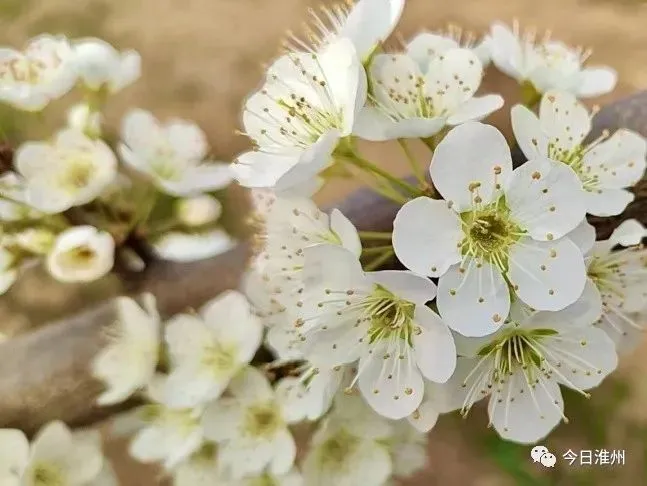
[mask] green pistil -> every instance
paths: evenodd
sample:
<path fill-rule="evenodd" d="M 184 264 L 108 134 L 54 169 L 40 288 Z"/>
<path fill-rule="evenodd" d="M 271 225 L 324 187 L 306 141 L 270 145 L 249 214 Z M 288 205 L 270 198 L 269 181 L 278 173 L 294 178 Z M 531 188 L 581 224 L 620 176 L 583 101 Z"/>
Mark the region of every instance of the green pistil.
<path fill-rule="evenodd" d="M 372 294 L 365 300 L 364 313 L 370 320 L 371 324 L 368 334 L 370 345 L 380 339 L 389 339 L 395 337 L 405 340 L 411 344 L 411 334 L 417 332 L 413 324 L 413 317 L 415 309 L 415 304 L 399 298 L 389 291 L 380 285 L 376 285 Z"/>

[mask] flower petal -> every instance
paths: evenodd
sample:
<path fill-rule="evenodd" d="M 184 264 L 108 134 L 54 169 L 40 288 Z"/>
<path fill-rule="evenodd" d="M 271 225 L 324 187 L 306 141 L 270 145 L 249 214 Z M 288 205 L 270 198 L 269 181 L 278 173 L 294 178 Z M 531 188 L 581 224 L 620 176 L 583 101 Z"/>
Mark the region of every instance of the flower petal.
<path fill-rule="evenodd" d="M 371 141 L 383 141 L 392 140 L 398 138 L 424 138 L 429 137 L 439 132 L 444 126 L 446 121 L 445 117 L 424 118 L 416 116 L 410 118 L 394 119 L 383 109 L 379 109 L 372 106 L 365 106 L 359 114 L 354 129 L 354 134 L 363 139 Z"/>
<path fill-rule="evenodd" d="M 268 380 L 262 372 L 252 367 L 248 367 L 234 377 L 230 384 L 230 390 L 233 396 L 241 402 L 246 403 L 263 400 L 268 400 L 274 397 L 274 392 Z"/>
<path fill-rule="evenodd" d="M 419 325 L 419 332 L 415 333 L 412 338 L 416 363 L 425 378 L 437 383 L 445 383 L 451 376 L 455 370 L 456 364 L 456 349 L 451 331 L 438 315 L 426 306 L 417 304 L 414 317 L 415 323 Z"/>
<path fill-rule="evenodd" d="M 527 159 L 531 159 L 548 154 L 548 148 L 549 138 L 543 131 L 539 119 L 535 113 L 522 105 L 515 105 L 511 110 L 511 119 L 512 127 L 517 143 Z"/>
<path fill-rule="evenodd" d="M 362 246 L 360 238 L 356 228 L 350 220 L 339 210 L 335 208 L 330 212 L 330 228 L 340 240 L 343 247 L 349 250 L 359 258 L 362 252 Z"/>
<path fill-rule="evenodd" d="M 637 219 L 630 219 L 622 222 L 612 233 L 609 239 L 623 246 L 628 247 L 640 244 L 643 238 L 647 237 L 647 230 Z"/>
<path fill-rule="evenodd" d="M 177 232 L 171 232 L 166 234 L 154 242 L 153 248 L 159 259 L 180 262 L 189 262 L 207 259 L 224 253 L 233 248 L 236 242 L 231 236 L 221 229 L 215 229 L 204 233 L 189 234 Z"/>
<path fill-rule="evenodd" d="M 456 125 L 470 121 L 479 121 L 485 118 L 495 111 L 501 108 L 504 104 L 503 98 L 499 95 L 492 94 L 483 96 L 471 98 L 460 105 L 447 120 L 448 125 Z"/>
<path fill-rule="evenodd" d="M 367 273 L 367 278 L 372 282 L 384 287 L 398 298 L 423 306 L 428 302 L 434 299 L 436 295 L 436 285 L 429 279 L 408 271 L 390 270 L 385 270 Z"/>
<path fill-rule="evenodd" d="M 617 75 L 616 71 L 608 67 L 589 67 L 581 71 L 579 82 L 577 85 L 577 95 L 582 98 L 594 97 L 608 93 L 614 89 L 617 83 Z"/>
<path fill-rule="evenodd" d="M 427 433 L 433 428 L 437 421 L 440 413 L 435 409 L 434 405 L 431 401 L 423 400 L 419 407 L 407 419 L 410 424 L 420 432 Z"/>
<path fill-rule="evenodd" d="M 253 188 L 270 188 L 274 187 L 278 180 L 293 167 L 298 164 L 300 159 L 299 154 L 291 154 L 283 155 L 267 153 L 259 151 L 251 151 L 240 155 L 237 159 L 230 167 L 233 175 L 237 182 L 244 187 Z"/>
<path fill-rule="evenodd" d="M 576 97 L 565 91 L 548 91 L 542 98 L 539 110 L 539 118 L 543 133 L 549 138 L 554 150 L 557 148 L 567 152 L 579 146 L 591 130 L 591 117 L 585 106 L 578 101 Z M 542 155 L 549 155 L 545 151 Z"/>
<path fill-rule="evenodd" d="M 294 439 L 288 430 L 284 429 L 277 434 L 273 442 L 274 453 L 269 466 L 271 473 L 275 475 L 281 475 L 287 473 L 293 466 L 296 456 L 296 445 Z"/>
<path fill-rule="evenodd" d="M 600 217 L 614 216 L 622 213 L 635 198 L 634 194 L 624 189 L 594 189 L 583 193 L 586 206 L 586 211 L 590 214 Z"/>
<path fill-rule="evenodd" d="M 7 486 L 20 486 L 23 473 L 29 461 L 29 441 L 21 430 L 14 429 L 0 429 L 0 474 Z"/>
<path fill-rule="evenodd" d="M 525 68 L 523 64 L 523 47 L 518 37 L 510 30 L 508 26 L 500 22 L 494 22 L 491 27 L 488 44 L 490 51 L 492 61 L 500 71 L 521 82 L 526 76 Z"/>
<path fill-rule="evenodd" d="M 586 256 L 591 250 L 595 242 L 596 236 L 595 227 L 590 224 L 586 219 L 583 219 L 581 223 L 565 236 L 578 246 L 582 254 Z"/>
<path fill-rule="evenodd" d="M 420 68 L 423 72 L 427 72 L 431 59 L 440 55 L 451 49 L 459 48 L 460 46 L 457 41 L 452 38 L 428 32 L 422 32 L 407 44 L 406 49 L 407 55 L 417 62 Z"/>

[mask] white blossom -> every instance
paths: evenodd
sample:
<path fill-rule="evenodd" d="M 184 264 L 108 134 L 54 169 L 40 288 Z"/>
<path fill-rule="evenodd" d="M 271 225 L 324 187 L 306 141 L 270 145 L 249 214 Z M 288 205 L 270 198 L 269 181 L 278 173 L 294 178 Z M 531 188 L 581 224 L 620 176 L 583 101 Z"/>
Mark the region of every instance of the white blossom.
<path fill-rule="evenodd" d="M 136 81 L 141 76 L 141 57 L 135 50 L 128 50 L 120 53 L 110 44 L 100 39 L 94 38 L 76 40 L 73 44 L 73 66 L 80 80 L 87 89 L 94 91 L 104 90 L 108 93 L 115 93 Z"/>
<path fill-rule="evenodd" d="M 175 207 L 175 212 L 179 221 L 183 224 L 190 227 L 197 227 L 206 225 L 217 221 L 222 212 L 222 204 L 213 196 L 206 194 L 199 195 L 187 198 L 183 198 L 177 201 Z"/>
<path fill-rule="evenodd" d="M 259 347 L 262 337 L 262 325 L 258 318 L 253 314 L 249 303 L 243 295 L 235 291 L 227 291 L 205 305 L 199 315 L 181 314 L 173 318 L 167 323 L 165 336 L 171 358 L 172 368 L 165 389 L 165 403 L 171 406 L 183 408 L 192 407 L 208 402 L 219 397 L 234 376 L 250 362 Z"/>
<path fill-rule="evenodd" d="M 111 235 L 92 226 L 76 226 L 65 230 L 57 236 L 47 257 L 47 269 L 54 278 L 62 282 L 88 282 L 96 280 L 107 274 L 112 269 L 114 262 L 115 243 Z"/>
<path fill-rule="evenodd" d="M 419 33 L 410 41 L 406 44 L 406 53 L 417 62 L 422 70 L 426 70 L 431 59 L 443 55 L 448 51 L 458 48 L 465 48 L 471 50 L 477 57 L 484 68 L 488 66 L 490 62 L 490 55 L 487 39 L 476 40 L 474 36 L 468 32 L 464 32 L 459 28 L 451 27 L 445 32 L 430 32 L 424 31 Z"/>
<path fill-rule="evenodd" d="M 219 446 L 219 458 L 225 475 L 235 480 L 241 480 L 244 476 L 260 474 L 266 467 L 271 474 L 282 475 L 291 470 L 295 459 L 296 447 L 294 440 L 288 429 L 289 417 L 276 396 L 267 378 L 255 368 L 249 367 L 238 374 L 231 382 L 229 388 L 230 395 L 210 404 L 205 413 L 203 423 L 206 437 L 217 442 Z"/>
<path fill-rule="evenodd" d="M 304 289 L 292 312 L 297 317 L 293 324 L 298 332 L 296 342 L 313 366 L 331 367 L 359 360 L 358 373 L 351 386 L 357 381 L 364 397 L 372 408 L 380 414 L 393 419 L 403 418 L 413 413 L 422 402 L 424 390 L 423 377 L 438 383 L 445 382 L 454 371 L 456 354 L 451 332 L 438 315 L 424 305 L 435 297 L 436 287 L 430 280 L 407 271 L 382 271 L 365 273 L 356 255 L 341 246 L 321 244 L 304 249 Z"/>
<path fill-rule="evenodd" d="M 566 92 L 550 91 L 545 94 L 541 101 L 538 117 L 531 111 L 520 105 L 515 106 L 511 112 L 513 129 L 520 147 L 528 158 L 545 157 L 564 163 L 573 169 L 579 177 L 586 199 L 587 212 L 599 216 L 610 216 L 620 214 L 634 198 L 633 194 L 623 188 L 632 186 L 640 180 L 645 172 L 647 151 L 647 143 L 642 136 L 629 130 L 621 129 L 610 137 L 605 133 L 598 139 L 588 144 L 584 142 L 591 129 L 591 116 L 584 105 L 579 102 L 574 96 Z"/>
<path fill-rule="evenodd" d="M 139 306 L 136 301 L 127 297 L 118 297 L 115 302 L 117 317 L 116 321 L 109 331 L 109 344 L 92 360 L 92 375 L 105 384 L 106 389 L 97 399 L 98 405 L 110 405 L 124 401 L 137 391 L 146 387 L 154 376 L 158 360 L 160 340 L 160 317 L 156 307 L 155 296 L 147 293 L 142 296 L 143 307 Z"/>
<path fill-rule="evenodd" d="M 253 188 L 272 188 L 282 191 L 289 190 L 317 179 L 320 173 L 333 163 L 332 156 L 343 137 L 351 136 L 357 113 L 365 103 L 367 87 L 365 72 L 350 41 L 342 38 L 327 46 L 319 53 L 290 53 L 281 57 L 270 66 L 264 86 L 245 101 L 243 120 L 245 132 L 255 145 L 255 149 L 240 155 L 232 166 L 235 177 L 242 186 Z"/>
<path fill-rule="evenodd" d="M 421 67 L 416 59 L 405 54 L 382 54 L 375 56 L 369 68 L 369 79 L 372 89 L 367 106 L 360 113 L 353 132 L 360 137 L 372 141 L 382 141 L 397 138 L 430 137 L 448 125 L 456 125 L 472 120 L 480 120 L 503 106 L 503 98 L 498 95 L 475 96 L 483 75 L 482 65 L 476 55 L 468 49 L 453 48 L 436 57 L 431 57 L 425 66 Z"/>
<path fill-rule="evenodd" d="M 16 182 L 19 188 L 18 196 L 21 201 L 45 213 L 56 213 L 91 202 L 115 179 L 117 172 L 117 161 L 115 155 L 103 141 L 90 138 L 82 132 L 75 129 L 65 129 L 57 134 L 52 142 L 28 142 L 21 145 L 15 153 L 15 166 L 19 176 Z"/>
<path fill-rule="evenodd" d="M 431 179 L 445 201 L 421 197 L 406 203 L 399 211 L 394 221 L 393 244 L 396 255 L 405 266 L 416 273 L 440 278 L 437 303 L 441 316 L 452 329 L 466 336 L 481 336 L 493 333 L 502 325 L 509 311 L 512 290 L 524 303 L 541 310 L 559 310 L 574 302 L 581 295 L 586 279 L 583 257 L 576 245 L 564 236 L 578 225 L 584 215 L 584 201 L 577 176 L 569 166 L 543 158 L 534 158 L 513 171 L 510 150 L 503 135 L 493 127 L 471 121 L 453 129 L 436 148 L 430 168 Z"/>
<path fill-rule="evenodd" d="M 7 47 L 0 49 L 0 100 L 10 104 L 16 108 L 28 111 L 39 111 L 46 107 L 49 102 L 61 97 L 71 90 L 76 81 L 76 74 L 72 65 L 72 50 L 67 39 L 62 36 L 53 36 L 46 33 L 30 40 L 21 52 Z"/>
<path fill-rule="evenodd" d="M 215 228 L 194 232 L 186 233 L 179 231 L 172 231 L 165 233 L 153 240 L 152 245 L 157 258 L 164 260 L 180 262 L 192 262 L 207 259 L 219 255 L 228 251 L 235 246 L 236 240 L 224 230 L 220 228 Z"/>
<path fill-rule="evenodd" d="M 528 82 L 537 92 L 542 93 L 554 89 L 567 91 L 580 98 L 599 96 L 613 90 L 617 81 L 617 73 L 609 67 L 600 66 L 584 67 L 591 52 L 572 48 L 558 41 L 551 40 L 548 35 L 542 39 L 536 39 L 533 33 L 522 35 L 515 23 L 512 30 L 504 24 L 497 22 L 492 25 L 488 41 L 492 61 L 499 70 L 521 83 Z"/>
<path fill-rule="evenodd" d="M 136 171 L 148 176 L 161 191 L 174 196 L 189 196 L 226 187 L 233 180 L 228 166 L 223 163 L 206 160 L 209 149 L 205 134 L 195 123 L 186 120 L 174 119 L 161 123 L 149 112 L 139 109 L 134 109 L 127 114 L 122 123 L 121 135 L 123 143 L 119 145 L 120 156 L 127 165 Z"/>
<path fill-rule="evenodd" d="M 601 305 L 593 285 L 587 285 L 581 298 L 569 307 L 556 312 L 525 312 L 513 307 L 510 317 L 498 332 L 487 337 L 457 340 L 457 348 L 460 356 L 455 374 L 446 385 L 454 393 L 454 405 L 466 413 L 476 401 L 487 396 L 490 423 L 502 438 L 519 443 L 531 444 L 543 439 L 562 420 L 567 421 L 559 385 L 563 385 L 589 396 L 585 391 L 597 386 L 618 365 L 614 344 L 605 333 L 591 325 L 601 314 Z"/>

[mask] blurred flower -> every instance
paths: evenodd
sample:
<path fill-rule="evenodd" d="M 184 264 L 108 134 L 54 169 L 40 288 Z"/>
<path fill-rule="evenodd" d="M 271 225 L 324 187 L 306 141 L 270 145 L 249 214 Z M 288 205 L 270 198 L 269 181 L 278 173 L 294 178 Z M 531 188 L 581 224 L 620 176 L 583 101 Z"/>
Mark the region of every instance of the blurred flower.
<path fill-rule="evenodd" d="M 85 432 L 73 434 L 63 422 L 55 421 L 47 424 L 38 432 L 31 445 L 23 432 L 13 429 L 0 429 L 0 483 L 4 485 L 81 486 L 116 486 L 117 483 L 110 466 L 104 458 L 98 433 Z"/>
<path fill-rule="evenodd" d="M 296 453 L 296 446 L 293 438 L 288 429 L 289 417 L 277 399 L 268 379 L 258 370 L 250 367 L 239 373 L 231 382 L 229 388 L 230 396 L 222 398 L 209 406 L 205 412 L 203 423 L 206 437 L 217 442 L 219 446 L 219 460 L 226 476 L 238 481 L 245 476 L 260 474 L 267 466 L 269 474 L 278 475 L 287 474 L 292 468 Z"/>
<path fill-rule="evenodd" d="M 212 443 L 205 443 L 202 447 L 191 456 L 176 467 L 172 472 L 174 486 L 220 486 L 225 484 L 218 466 L 217 455 L 217 447 Z"/>
<path fill-rule="evenodd" d="M 236 178 L 242 186 L 254 188 L 274 188 L 281 191 L 288 190 L 313 180 L 325 169 L 332 164 L 332 155 L 337 148 L 342 138 L 351 135 L 357 112 L 364 103 L 366 96 L 366 75 L 349 39 L 339 39 L 317 54 L 301 53 L 292 53 L 282 56 L 269 68 L 265 85 L 246 101 L 243 116 L 244 129 L 257 147 L 253 150 L 242 154 L 232 166 Z"/>
<path fill-rule="evenodd" d="M 110 148 L 102 140 L 93 140 L 81 132 L 74 129 L 67 129 L 58 133 L 53 142 L 26 142 L 18 148 L 15 155 L 15 166 L 22 179 L 17 181 L 22 187 L 19 196 L 26 204 L 46 213 L 56 213 L 64 211 L 71 207 L 87 204 L 96 198 L 116 177 L 117 169 L 117 160 Z"/>
<path fill-rule="evenodd" d="M 177 231 L 172 231 L 164 234 L 153 241 L 153 249 L 158 258 L 164 260 L 180 262 L 188 262 L 197 261 L 213 257 L 223 253 L 233 248 L 236 242 L 226 231 L 218 228 L 192 233 L 184 233 Z"/>
<path fill-rule="evenodd" d="M 482 66 L 476 55 L 468 49 L 448 49 L 441 55 L 429 58 L 427 65 L 421 69 L 415 59 L 404 54 L 384 54 L 375 56 L 369 69 L 369 79 L 372 89 L 367 106 L 360 112 L 353 132 L 360 137 L 372 141 L 381 141 L 398 138 L 426 138 L 438 132 L 447 125 L 456 125 L 472 120 L 480 120 L 503 106 L 503 99 L 498 95 L 474 96 L 480 85 L 483 73 Z"/>
<path fill-rule="evenodd" d="M 235 291 L 227 291 L 206 304 L 199 315 L 180 314 L 171 319 L 167 324 L 165 334 L 171 360 L 172 368 L 166 384 L 164 401 L 168 406 L 184 408 L 197 406 L 218 398 L 234 376 L 250 362 L 260 345 L 263 330 L 260 321 L 252 312 L 250 305 L 243 295 Z"/>
<path fill-rule="evenodd" d="M 293 311 L 297 318 L 293 324 L 298 328 L 299 344 L 308 360 L 315 366 L 331 367 L 359 360 L 358 373 L 351 386 L 357 381 L 364 397 L 374 410 L 385 417 L 396 419 L 403 418 L 414 412 L 422 401 L 424 389 L 423 377 L 436 382 L 445 382 L 454 371 L 456 354 L 451 332 L 435 313 L 424 304 L 435 297 L 436 287 L 429 279 L 406 271 L 385 271 L 364 273 L 357 257 L 340 246 L 323 244 L 304 248 L 304 290 Z"/>
<path fill-rule="evenodd" d="M 432 181 L 445 201 L 421 197 L 407 203 L 400 209 L 394 221 L 393 244 L 397 256 L 406 267 L 419 274 L 440 277 L 437 304 L 444 321 L 454 330 L 468 336 L 482 336 L 493 333 L 502 325 L 509 311 L 512 289 L 522 301 L 536 309 L 559 310 L 574 302 L 582 292 L 586 279 L 583 257 L 575 244 L 563 236 L 576 227 L 584 216 L 584 203 L 577 174 L 566 165 L 539 157 L 529 161 L 513 171 L 510 151 L 504 136 L 494 127 L 475 122 L 469 122 L 453 129 L 436 148 L 430 168 Z"/>
<path fill-rule="evenodd" d="M 7 240 L 21 249 L 35 255 L 43 255 L 48 253 L 51 249 L 55 240 L 55 235 L 49 230 L 44 228 L 32 227 L 6 237 Z"/>
<path fill-rule="evenodd" d="M 270 472 L 266 472 L 254 477 L 244 478 L 231 483 L 225 483 L 226 486 L 288 486 L 303 486 L 304 484 L 302 476 L 296 469 L 293 469 L 284 474 L 274 474 Z"/>
<path fill-rule="evenodd" d="M 111 235 L 92 226 L 77 226 L 66 230 L 58 235 L 47 257 L 47 269 L 52 276 L 62 282 L 89 282 L 99 279 L 112 269 L 114 262 L 115 243 Z"/>
<path fill-rule="evenodd" d="M 184 198 L 177 201 L 175 210 L 178 220 L 183 224 L 187 226 L 194 227 L 203 226 L 217 221 L 222 212 L 222 204 L 215 197 L 205 194 L 188 198 Z"/>
<path fill-rule="evenodd" d="M 617 357 L 614 344 L 605 333 L 591 325 L 601 314 L 600 301 L 592 285 L 587 285 L 581 298 L 569 307 L 556 312 L 526 312 L 514 307 L 509 319 L 498 332 L 485 338 L 457 339 L 457 348 L 460 355 L 456 372 L 446 386 L 453 392 L 456 407 L 466 414 L 475 402 L 485 397 L 489 400 L 488 411 L 490 422 L 502 438 L 519 443 L 532 444 L 544 438 L 562 419 L 566 420 L 560 385 L 564 385 L 588 396 L 584 391 L 595 387 L 617 367 Z"/>
<path fill-rule="evenodd" d="M 0 100 L 12 105 L 16 108 L 28 111 L 40 111 L 52 100 L 60 98 L 73 88 L 76 81 L 76 74 L 72 65 L 72 50 L 67 39 L 63 36 L 53 36 L 44 34 L 30 40 L 22 52 L 9 48 L 0 49 Z"/>
<path fill-rule="evenodd" d="M 393 433 L 386 441 L 390 451 L 393 467 L 392 476 L 399 478 L 407 478 L 412 476 L 424 468 L 428 461 L 427 444 L 427 434 L 417 430 L 405 421 L 397 421 L 393 426 Z"/>
<path fill-rule="evenodd" d="M 205 135 L 197 125 L 189 121 L 177 119 L 172 119 L 162 125 L 151 113 L 135 108 L 127 114 L 122 123 L 122 142 L 119 146 L 119 152 L 124 162 L 133 169 L 148 176 L 161 191 L 176 196 L 189 196 L 226 187 L 232 179 L 229 167 L 222 163 L 205 160 L 208 154 L 208 147 Z"/>
<path fill-rule="evenodd" d="M 103 117 L 101 113 L 97 111 L 93 111 L 87 103 L 79 103 L 70 108 L 67 113 L 67 125 L 71 128 L 84 133 L 91 138 L 99 138 L 101 134 L 101 126 L 103 121 Z"/>
<path fill-rule="evenodd" d="M 539 117 L 523 106 L 517 104 L 511 112 L 513 130 L 520 147 L 528 158 L 546 157 L 566 164 L 574 170 L 580 179 L 586 200 L 587 212 L 599 216 L 613 216 L 621 213 L 634 198 L 633 194 L 623 188 L 632 186 L 640 180 L 645 172 L 647 151 L 647 143 L 643 137 L 637 133 L 624 129 L 618 130 L 610 139 L 606 133 L 594 142 L 585 145 L 584 141 L 591 129 L 591 116 L 584 105 L 578 102 L 574 96 L 565 92 L 550 91 L 543 96 L 540 106 Z"/>
<path fill-rule="evenodd" d="M 147 293 L 142 295 L 143 309 L 132 299 L 125 297 L 116 298 L 117 321 L 109 330 L 110 343 L 94 357 L 92 364 L 92 375 L 105 384 L 106 389 L 97 399 L 98 405 L 111 405 L 124 401 L 137 391 L 146 387 L 153 377 L 157 366 L 160 342 L 160 319 L 156 306 L 155 296 Z"/>
<path fill-rule="evenodd" d="M 521 36 L 515 23 L 512 31 L 504 24 L 497 22 L 492 25 L 488 40 L 492 61 L 499 70 L 521 83 L 529 82 L 536 92 L 543 93 L 553 89 L 567 91 L 580 98 L 600 96 L 613 90 L 617 81 L 617 73 L 609 67 L 583 67 L 591 52 L 571 48 L 560 42 L 550 40 L 548 36 L 537 43 L 534 34 Z"/>
<path fill-rule="evenodd" d="M 89 38 L 73 41 L 73 65 L 81 81 L 87 89 L 94 91 L 104 90 L 111 94 L 117 92 L 136 81 L 141 76 L 141 57 L 135 50 L 128 50 L 120 53 L 110 44 L 100 39 L 94 38 Z"/>
<path fill-rule="evenodd" d="M 465 33 L 459 28 L 451 28 L 446 32 L 422 32 L 416 35 L 406 46 L 406 54 L 415 61 L 417 62 L 422 71 L 428 72 L 429 64 L 431 60 L 443 55 L 447 52 L 459 48 L 470 49 L 479 60 L 483 68 L 487 67 L 490 62 L 490 56 L 487 38 L 477 43 L 471 33 Z"/>

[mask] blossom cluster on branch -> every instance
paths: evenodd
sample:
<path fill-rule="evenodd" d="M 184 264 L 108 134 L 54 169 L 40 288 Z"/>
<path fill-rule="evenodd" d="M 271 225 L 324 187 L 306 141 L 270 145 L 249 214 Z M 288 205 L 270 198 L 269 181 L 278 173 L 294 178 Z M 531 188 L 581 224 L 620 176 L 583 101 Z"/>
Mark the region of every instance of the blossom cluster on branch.
<path fill-rule="evenodd" d="M 97 403 L 112 406 L 135 396 L 145 404 L 114 419 L 113 433 L 130 436 L 129 451 L 139 462 L 159 464 L 176 485 L 319 486 L 386 486 L 425 467 L 427 435 L 441 415 L 458 411 L 465 416 L 478 401 L 485 401 L 490 424 L 504 440 L 534 445 L 567 418 L 561 388 L 568 387 L 586 396 L 617 368 L 618 355 L 634 346 L 647 314 L 647 253 L 641 244 L 647 233 L 639 221 L 625 220 L 607 240 L 598 241 L 586 214 L 601 217 L 620 215 L 634 198 L 631 188 L 645 174 L 647 145 L 642 135 L 623 129 L 590 140 L 591 120 L 598 109 L 589 110 L 579 99 L 611 92 L 617 80 L 613 69 L 585 65 L 590 53 L 495 22 L 481 40 L 458 32 L 421 32 L 395 50 L 386 45 L 403 12 L 405 0 L 363 0 L 314 12 L 308 41 L 291 35 L 284 54 L 271 63 L 260 88 L 244 101 L 242 124 L 252 146 L 228 167 L 207 163 L 204 136 L 193 124 L 175 120 L 163 126 L 145 111 L 133 110 L 124 120 L 118 153 L 125 169 L 142 177 L 151 193 L 169 196 L 180 204 L 176 216 L 185 227 L 212 225 L 220 210 L 208 193 L 233 179 L 252 190 L 255 253 L 238 289 L 227 291 L 204 305 L 162 321 L 153 295 L 116 299 L 117 321 L 107 329 L 108 345 L 95 357 L 91 372 L 106 386 Z M 97 201 L 121 201 L 118 188 L 105 192 L 116 181 L 117 158 L 103 141 L 95 103 L 74 111 L 72 127 L 46 143 L 29 143 L 16 150 L 15 172 L 4 177 L 3 197 L 31 224 L 7 235 L 6 269 L 15 269 L 15 248 L 36 231 L 50 231 L 39 249 L 58 280 L 88 280 L 111 269 L 116 234 L 103 227 L 72 224 L 77 210 Z M 44 38 L 15 56 L 24 72 L 5 64 L 3 99 L 34 109 L 74 84 L 61 70 L 61 39 Z M 361 231 L 338 209 L 322 212 L 311 198 L 326 184 L 354 176 L 398 207 L 390 232 Z M 124 86 L 135 63 L 130 52 L 110 62 L 90 44 L 73 44 L 75 73 L 95 100 Z M 498 129 L 481 121 L 505 105 L 502 96 L 478 92 L 489 63 L 518 81 L 523 102 L 510 109 L 516 147 L 524 154 L 526 162 L 513 168 L 510 144 Z M 37 470 L 51 475 L 37 484 L 97 484 L 97 478 L 68 479 L 65 467 L 52 458 L 19 452 L 0 464 L 0 474 L 27 485 Z M 397 141 L 414 177 L 401 179 L 363 156 L 359 142 Z M 16 431 L 2 431 L 0 450 L 11 442 L 28 451 L 27 441 Z M 143 228 L 155 206 L 142 206 L 128 228 Z M 429 148 L 426 161 L 416 160 L 409 144 L 416 138 Z M 167 244 L 167 253 L 177 254 L 189 244 L 181 240 Z M 219 238 L 208 233 L 205 239 L 222 248 Z M 60 234 L 44 224 L 39 221 L 61 224 Z"/>

